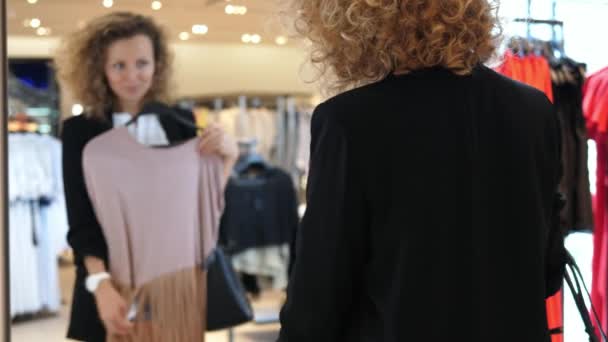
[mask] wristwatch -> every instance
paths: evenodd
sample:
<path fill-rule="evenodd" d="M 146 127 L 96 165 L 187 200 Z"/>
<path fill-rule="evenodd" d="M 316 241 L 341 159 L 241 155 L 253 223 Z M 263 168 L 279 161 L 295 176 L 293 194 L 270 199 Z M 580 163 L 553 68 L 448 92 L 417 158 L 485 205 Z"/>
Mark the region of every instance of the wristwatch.
<path fill-rule="evenodd" d="M 110 279 L 111 277 L 109 273 L 105 272 L 101 272 L 101 273 L 92 274 L 88 276 L 87 277 L 85 281 L 85 286 L 88 292 L 94 294 L 103 280 Z"/>

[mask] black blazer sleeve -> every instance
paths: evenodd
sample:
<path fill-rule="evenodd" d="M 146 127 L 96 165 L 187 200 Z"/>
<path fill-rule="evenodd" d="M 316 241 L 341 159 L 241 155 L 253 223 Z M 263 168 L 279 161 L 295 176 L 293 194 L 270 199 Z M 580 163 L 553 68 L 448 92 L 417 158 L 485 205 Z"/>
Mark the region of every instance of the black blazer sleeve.
<path fill-rule="evenodd" d="M 363 281 L 361 275 L 362 266 L 366 257 L 366 212 L 363 193 L 358 170 L 354 165 L 351 148 L 344 128 L 333 111 L 334 108 L 322 105 L 315 110 L 312 123 L 311 163 L 307 193 L 307 210 L 297 234 L 295 264 L 289 281 L 287 300 L 280 315 L 282 325 L 279 342 L 328 342 L 343 341 L 351 323 L 351 316 L 356 306 L 356 296 Z"/>
<path fill-rule="evenodd" d="M 190 139 L 196 137 L 197 131 L 194 129 L 165 116 L 160 116 L 160 121 L 165 131 L 170 142 L 173 143 L 181 141 Z M 191 111 L 182 109 L 177 107 L 171 107 L 175 114 L 191 122 L 195 123 L 195 119 L 194 115 Z"/>
<path fill-rule="evenodd" d="M 66 204 L 69 224 L 68 241 L 74 252 L 77 265 L 82 265 L 84 257 L 89 256 L 98 257 L 107 262 L 107 245 L 100 225 L 97 219 L 88 194 L 84 178 L 82 162 L 83 150 L 87 143 L 92 139 L 94 135 L 86 124 L 86 119 L 79 117 L 65 121 L 62 132 L 63 152 L 63 173 Z"/>
<path fill-rule="evenodd" d="M 561 133 L 557 115 L 554 110 L 550 110 L 545 125 L 546 144 L 545 148 L 547 161 L 546 159 L 545 163 L 548 168 L 546 172 L 550 193 L 554 195 L 551 200 L 545 205 L 549 208 L 549 230 L 547 234 L 546 263 L 546 296 L 549 297 L 553 295 L 562 288 L 565 270 L 566 256 L 566 251 L 564 241 L 566 233 L 562 228 L 560 217 L 561 212 L 567 199 L 559 192 L 559 184 L 563 175 L 562 154 L 562 146 Z M 549 104 L 548 108 L 554 108 Z"/>

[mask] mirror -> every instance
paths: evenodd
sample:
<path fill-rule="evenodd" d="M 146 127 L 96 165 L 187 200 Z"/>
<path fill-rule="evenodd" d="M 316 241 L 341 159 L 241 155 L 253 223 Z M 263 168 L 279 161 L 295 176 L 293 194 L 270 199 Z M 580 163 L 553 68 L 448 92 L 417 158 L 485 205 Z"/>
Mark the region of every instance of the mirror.
<path fill-rule="evenodd" d="M 74 135 L 77 139 L 93 139 L 82 124 L 68 133 L 66 122 L 85 122 L 92 114 L 90 99 L 81 97 L 87 94 L 62 77 L 62 65 L 55 56 L 67 57 L 60 44 L 77 31 L 91 30 L 95 18 L 121 11 L 142 14 L 164 28 L 173 59 L 168 110 L 191 119 L 200 127 L 218 124 L 241 144 L 238 167 L 231 176 L 225 192 L 225 210 L 221 221 L 219 243 L 223 246 L 255 312 L 253 321 L 231 329 L 206 333 L 206 341 L 275 341 L 278 333 L 278 313 L 284 299 L 294 231 L 298 220 L 298 205 L 302 203 L 308 158 L 310 116 L 316 100 L 316 86 L 302 81 L 301 66 L 306 56 L 302 47 L 287 38 L 276 18 L 278 7 L 270 1 L 242 1 L 236 2 L 188 0 L 162 1 L 108 0 L 100 1 L 38 0 L 8 0 L 6 18 L 8 29 L 8 111 L 8 177 L 10 185 L 9 216 L 10 292 L 11 302 L 10 315 L 12 341 L 67 341 L 68 325 L 87 326 L 86 308 L 71 319 L 72 305 L 88 295 L 88 303 L 95 303 L 85 289 L 84 271 L 88 267 L 71 244 L 83 245 L 80 237 L 68 242 L 67 233 L 84 220 L 99 222 L 105 240 L 113 249 L 116 242 L 105 229 L 108 221 L 123 214 L 117 211 L 105 217 L 100 203 L 82 178 L 91 177 L 70 153 L 74 140 L 61 135 Z M 127 129 L 127 134 L 137 139 L 128 142 L 153 148 L 178 139 L 185 128 L 165 117 L 143 116 Z M 138 92 L 138 80 L 127 81 L 126 93 L 121 93 L 121 79 L 113 79 L 102 64 L 104 86 L 110 82 L 117 104 L 107 106 L 111 124 L 117 128 L 130 119 L 119 116 L 130 91 Z M 118 63 L 129 63 L 129 57 L 118 47 Z M 131 306 L 137 319 L 145 319 L 141 312 L 149 309 Z M 74 71 L 89 60 L 71 59 Z M 166 209 L 175 198 L 156 198 Z M 83 336 L 81 327 L 70 329 L 70 337 Z M 167 255 L 181 252 L 175 247 L 159 251 Z M 81 206 L 87 195 L 93 209 Z M 160 149 L 169 156 L 180 148 Z M 143 238 L 142 246 L 149 246 L 153 238 Z M 111 184 L 122 182 L 121 177 L 109 178 Z M 160 124 L 162 134 L 150 133 Z M 172 159 L 157 158 L 163 164 Z M 106 62 L 112 58 L 105 49 Z M 276 201 L 280 195 L 289 202 Z M 264 234 L 250 234 L 254 229 Z M 128 201 L 121 208 L 131 207 Z"/>
<path fill-rule="evenodd" d="M 187 311 L 188 327 L 197 327 L 192 334 L 204 333 L 204 324 L 209 324 L 202 293 L 212 288 L 203 273 L 220 259 L 210 259 L 216 243 L 230 259 L 228 264 L 254 313 L 250 322 L 205 333 L 206 341 L 275 342 L 279 329 L 278 316 L 293 259 L 294 237 L 299 218 L 303 215 L 309 159 L 311 113 L 320 100 L 318 84 L 302 81 L 313 79 L 312 71 L 302 67 L 307 57 L 305 46 L 291 40 L 280 24 L 279 7 L 275 1 L 246 0 L 6 0 L 0 8 L 1 53 L 5 67 L 0 70 L 0 102 L 5 114 L 1 118 L 0 149 L 2 159 L 0 191 L 5 201 L 0 211 L 0 253 L 5 257 L 0 266 L 0 336 L 7 341 L 45 341 L 104 340 L 93 292 L 118 309 L 110 314 L 120 316 L 122 324 L 138 326 L 138 334 L 154 333 L 156 317 L 178 318 Z M 568 37 L 569 56 L 589 63 L 590 72 L 605 66 L 606 50 L 600 39 L 587 39 L 607 15 L 590 2 L 564 1 L 557 16 L 566 23 L 562 37 Z M 196 139 L 214 124 L 236 141 L 234 164 L 225 174 L 219 159 L 200 157 Z M 545 16 L 555 10 L 555 1 L 540 1 L 528 11 L 529 0 L 504 1 L 500 10 L 505 17 Z M 521 35 L 532 33 L 551 38 L 557 34 L 545 28 L 528 32 L 527 27 L 511 28 L 505 30 Z M 591 241 L 587 237 L 569 242 L 588 260 Z M 582 331 L 573 324 L 572 305 L 566 302 L 565 327 Z M 154 37 L 157 24 L 165 30 L 165 40 Z M 162 109 L 144 106 L 162 99 Z M 183 119 L 203 129 L 199 131 L 183 125 Z M 169 293 L 182 297 L 159 303 Z"/>

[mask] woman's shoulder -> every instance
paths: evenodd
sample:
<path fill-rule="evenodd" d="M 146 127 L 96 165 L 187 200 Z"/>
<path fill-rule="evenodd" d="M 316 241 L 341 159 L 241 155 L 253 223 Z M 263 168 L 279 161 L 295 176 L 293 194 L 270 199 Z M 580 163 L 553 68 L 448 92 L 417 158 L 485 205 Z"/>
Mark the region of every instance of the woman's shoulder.
<path fill-rule="evenodd" d="M 552 120 L 554 113 L 554 107 L 546 93 L 532 86 L 505 76 L 487 67 L 479 68 L 476 75 L 479 80 L 477 88 L 479 95 L 480 101 L 488 102 L 499 108 L 504 112 L 509 112 L 512 118 L 519 117 L 530 125 L 535 121 L 541 122 L 546 119 Z"/>
<path fill-rule="evenodd" d="M 496 71 L 485 66 L 481 66 L 475 70 L 473 75 L 482 81 L 482 85 L 498 93 L 508 96 L 516 97 L 523 101 L 534 103 L 541 103 L 541 105 L 547 105 L 549 101 L 545 93 L 542 91 L 534 87 L 501 74 Z"/>
<path fill-rule="evenodd" d="M 110 124 L 99 119 L 86 114 L 81 114 L 83 115 L 72 116 L 63 120 L 63 126 L 66 127 L 96 127 L 94 126 L 101 127 L 107 126 Z"/>
<path fill-rule="evenodd" d="M 61 134 L 63 142 L 70 141 L 79 141 L 83 144 L 111 128 L 111 124 L 85 115 L 81 115 L 77 116 L 74 116 L 64 120 L 62 124 Z"/>
<path fill-rule="evenodd" d="M 183 108 L 178 106 L 171 106 L 171 110 L 172 109 L 180 116 L 187 119 L 192 119 L 194 118 L 194 114 L 192 110 Z"/>

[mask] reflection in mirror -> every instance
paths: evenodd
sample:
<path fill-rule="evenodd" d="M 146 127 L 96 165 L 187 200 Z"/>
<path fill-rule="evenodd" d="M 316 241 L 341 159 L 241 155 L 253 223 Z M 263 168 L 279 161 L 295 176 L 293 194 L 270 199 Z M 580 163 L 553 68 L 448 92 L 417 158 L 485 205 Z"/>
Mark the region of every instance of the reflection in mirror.
<path fill-rule="evenodd" d="M 289 40 L 274 15 L 278 10 L 271 2 L 254 1 L 227 5 L 222 1 L 34 1 L 8 0 L 8 109 L 7 113 L 10 232 L 10 318 L 12 341 L 112 341 L 124 333 L 130 341 L 167 341 L 172 339 L 218 341 L 272 341 L 279 334 L 278 314 L 284 300 L 307 171 L 310 123 L 316 86 L 302 82 L 305 53 L 298 44 Z M 230 311 L 228 302 L 218 302 L 219 288 L 244 303 Z M 225 265 L 218 253 L 230 257 Z M 231 319 L 234 312 L 241 314 L 240 319 Z M 163 321 L 162 330 L 153 323 Z"/>

